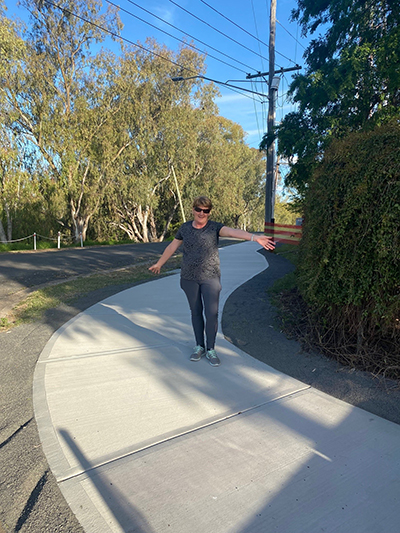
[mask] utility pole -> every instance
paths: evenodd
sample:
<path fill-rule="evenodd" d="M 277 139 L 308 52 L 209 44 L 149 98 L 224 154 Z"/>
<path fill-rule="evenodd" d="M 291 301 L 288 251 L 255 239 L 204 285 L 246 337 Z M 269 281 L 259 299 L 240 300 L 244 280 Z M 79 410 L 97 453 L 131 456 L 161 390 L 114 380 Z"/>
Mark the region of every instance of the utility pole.
<path fill-rule="evenodd" d="M 266 191 L 265 214 L 265 222 L 274 222 L 274 192 L 273 192 L 275 153 L 275 142 L 270 142 L 274 131 L 276 108 L 276 99 L 279 82 L 278 77 L 278 84 L 273 84 L 275 69 L 275 48 L 276 26 L 276 0 L 271 0 L 270 15 L 269 57 L 269 74 L 268 81 L 269 93 L 269 100 L 267 126 L 267 137 L 270 143 L 267 149 Z"/>
<path fill-rule="evenodd" d="M 266 180 L 265 197 L 265 223 L 274 222 L 275 188 L 275 141 L 271 143 L 274 133 L 277 95 L 280 79 L 276 74 L 282 74 L 285 72 L 302 69 L 299 65 L 290 68 L 282 69 L 275 71 L 275 47 L 276 25 L 276 14 L 277 0 L 271 0 L 270 15 L 269 57 L 269 71 L 264 73 L 260 73 L 253 75 L 248 74 L 245 78 L 250 79 L 268 75 L 268 95 L 269 99 L 267 129 L 267 137 L 269 144 L 267 151 Z"/>

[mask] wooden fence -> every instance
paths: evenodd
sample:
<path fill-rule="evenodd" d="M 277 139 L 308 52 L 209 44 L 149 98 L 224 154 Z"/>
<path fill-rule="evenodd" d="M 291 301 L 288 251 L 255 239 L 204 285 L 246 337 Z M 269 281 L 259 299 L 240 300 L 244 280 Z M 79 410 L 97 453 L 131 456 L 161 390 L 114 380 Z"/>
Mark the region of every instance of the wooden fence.
<path fill-rule="evenodd" d="M 265 222 L 265 226 L 264 233 L 268 236 L 273 237 L 274 241 L 289 244 L 298 245 L 301 239 L 302 233 L 302 225 L 292 225 L 278 224 Z"/>

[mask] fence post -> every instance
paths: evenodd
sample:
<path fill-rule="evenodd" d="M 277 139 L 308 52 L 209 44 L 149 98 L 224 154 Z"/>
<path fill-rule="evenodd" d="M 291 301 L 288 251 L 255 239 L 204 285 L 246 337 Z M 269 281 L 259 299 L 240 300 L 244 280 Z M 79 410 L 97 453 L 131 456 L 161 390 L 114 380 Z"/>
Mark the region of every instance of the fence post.
<path fill-rule="evenodd" d="M 60 248 L 60 232 L 58 232 L 57 246 L 59 250 Z"/>
<path fill-rule="evenodd" d="M 37 249 L 36 244 L 36 233 L 33 234 L 34 238 L 34 250 L 36 250 Z"/>
<path fill-rule="evenodd" d="M 82 233 L 80 233 L 80 239 L 81 247 L 83 247 L 83 242 Z"/>

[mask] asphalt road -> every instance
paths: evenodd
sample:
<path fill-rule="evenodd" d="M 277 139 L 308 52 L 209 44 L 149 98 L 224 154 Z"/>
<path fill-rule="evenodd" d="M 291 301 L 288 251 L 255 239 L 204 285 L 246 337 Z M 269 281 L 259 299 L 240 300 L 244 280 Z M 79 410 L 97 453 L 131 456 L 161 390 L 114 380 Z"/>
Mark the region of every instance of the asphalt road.
<path fill-rule="evenodd" d="M 111 246 L 100 246 L 83 248 L 5 253 L 0 253 L 0 302 L 11 294 L 25 288 L 38 286 L 51 281 L 68 279 L 73 276 L 88 274 L 131 265 L 140 262 L 158 258 L 169 242 L 165 241 L 161 243 L 131 244 Z"/>

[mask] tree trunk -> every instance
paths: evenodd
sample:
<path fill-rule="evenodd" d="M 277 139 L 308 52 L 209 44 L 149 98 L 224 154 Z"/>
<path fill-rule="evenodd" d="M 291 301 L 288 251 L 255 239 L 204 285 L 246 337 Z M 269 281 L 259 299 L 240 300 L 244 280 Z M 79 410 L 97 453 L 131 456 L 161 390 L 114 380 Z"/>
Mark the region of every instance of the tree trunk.
<path fill-rule="evenodd" d="M 154 213 L 152 209 L 150 209 L 149 216 L 149 220 L 148 224 L 150 229 L 150 239 L 153 243 L 160 240 L 161 243 L 162 239 L 158 239 L 157 234 L 156 224 L 154 216 Z"/>
<path fill-rule="evenodd" d="M 79 242 L 81 235 L 84 242 L 86 239 L 87 231 L 90 219 L 96 211 L 97 206 L 88 213 L 81 213 L 81 205 L 79 200 L 77 208 L 74 201 L 71 197 L 68 203 L 70 203 L 71 215 L 73 226 L 74 238 L 76 242 Z"/>
<path fill-rule="evenodd" d="M 149 206 L 146 206 L 144 210 L 143 210 L 141 205 L 139 205 L 137 209 L 137 213 L 136 215 L 141 227 L 142 231 L 142 239 L 145 243 L 149 242 L 148 233 L 148 220 L 150 208 Z"/>
<path fill-rule="evenodd" d="M 128 235 L 129 239 L 135 242 L 139 242 L 139 240 L 137 237 L 133 228 L 129 223 L 127 224 L 120 223 L 116 224 L 117 223 L 112 223 L 112 225 L 114 225 L 121 229 L 123 231 Z"/>
<path fill-rule="evenodd" d="M 7 238 L 5 233 L 3 224 L 0 218 L 0 241 L 5 244 L 7 243 Z"/>
<path fill-rule="evenodd" d="M 179 204 L 179 200 L 177 199 L 172 210 L 171 211 L 167 220 L 164 227 L 163 231 L 158 240 L 160 241 L 158 242 L 163 242 L 163 241 L 171 223 L 176 211 Z"/>
<path fill-rule="evenodd" d="M 85 241 L 89 222 L 91 215 L 86 215 L 82 216 L 78 216 L 74 218 L 73 217 L 74 234 L 74 238 L 75 242 L 80 242 L 80 238 L 82 235 L 82 240 Z"/>
<path fill-rule="evenodd" d="M 80 242 L 81 235 L 83 241 L 85 241 L 88 227 L 89 221 L 93 213 L 81 215 L 75 207 L 73 200 L 71 198 L 70 202 L 71 212 L 71 216 L 73 224 L 74 238 L 75 242 Z"/>
<path fill-rule="evenodd" d="M 7 235 L 8 241 L 11 241 L 12 239 L 12 219 L 8 205 L 6 204 L 5 208 L 7 220 Z"/>

